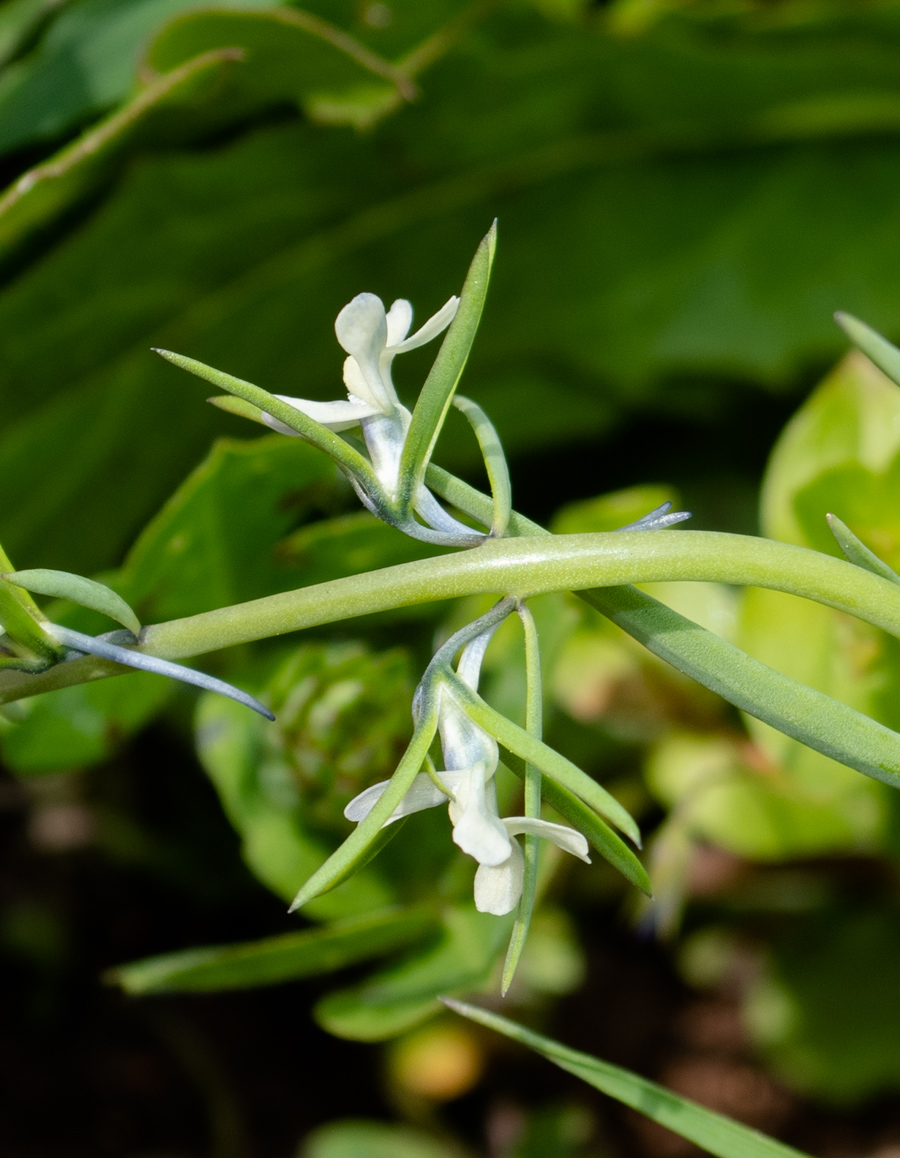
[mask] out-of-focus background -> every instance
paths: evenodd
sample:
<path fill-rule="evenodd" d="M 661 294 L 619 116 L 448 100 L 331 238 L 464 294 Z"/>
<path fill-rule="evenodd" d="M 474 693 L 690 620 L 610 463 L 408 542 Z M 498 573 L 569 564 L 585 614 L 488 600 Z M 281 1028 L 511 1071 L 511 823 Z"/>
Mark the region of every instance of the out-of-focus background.
<path fill-rule="evenodd" d="M 2 0 L 0 12 L 0 540 L 17 565 L 103 575 L 149 623 L 427 554 L 357 511 L 348 490 L 315 452 L 206 406 L 204 386 L 149 352 L 171 348 L 277 392 L 329 400 L 342 391 L 333 317 L 359 291 L 410 299 L 422 320 L 458 290 L 479 237 L 499 218 L 495 280 L 462 388 L 491 414 L 510 456 L 517 509 L 562 531 L 613 529 L 670 496 L 694 512 L 693 527 L 764 534 L 832 551 L 822 516 L 833 509 L 889 561 L 900 562 L 900 390 L 847 351 L 831 313 L 841 308 L 900 338 L 900 4 L 893 0 L 314 0 L 301 6 L 174 0 Z M 471 911 L 471 864 L 453 854 L 443 816 L 415 817 L 378 862 L 298 919 L 284 902 L 346 830 L 340 808 L 362 786 L 388 775 L 410 732 L 408 698 L 438 634 L 481 609 L 477 602 L 384 616 L 205 660 L 216 671 L 269 697 L 280 713 L 272 731 L 233 708 L 137 675 L 14 705 L 0 721 L 0 1149 L 11 1158 L 460 1158 L 687 1158 L 693 1149 L 533 1059 L 439 1013 L 437 992 L 493 993 L 507 927 Z M 573 600 L 548 597 L 535 606 L 545 648 L 549 737 L 635 809 L 647 834 L 657 904 L 643 908 L 605 866 L 561 865 L 550 883 L 507 1010 L 570 1044 L 621 1063 L 825 1158 L 900 1158 L 900 801 L 888 790 L 772 734 L 656 662 Z M 896 726 L 900 649 L 875 631 L 777 596 L 702 585 L 653 592 L 767 661 Z M 111 974 L 110 969 L 153 955 L 250 941 L 249 965 L 205 974 L 198 958 Z M 510 631 L 488 655 L 487 694 L 515 716 L 523 689 L 503 674 L 522 646 Z M 306 929 L 336 937 L 338 951 L 271 961 L 257 941 Z M 475 445 L 452 420 L 437 454 L 442 464 L 481 484 Z M 397 363 L 398 387 L 408 398 L 428 371 L 428 348 Z M 375 941 L 332 932 L 377 911 Z M 104 624 L 71 607 L 55 606 L 56 618 L 98 632 Z"/>

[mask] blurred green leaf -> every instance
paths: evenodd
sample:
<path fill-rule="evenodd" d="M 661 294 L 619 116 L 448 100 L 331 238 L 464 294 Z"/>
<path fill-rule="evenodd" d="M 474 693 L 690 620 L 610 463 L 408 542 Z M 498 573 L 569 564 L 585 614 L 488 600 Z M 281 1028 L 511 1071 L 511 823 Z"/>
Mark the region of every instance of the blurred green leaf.
<path fill-rule="evenodd" d="M 143 531 L 121 569 L 111 580 L 119 592 L 138 609 L 145 623 L 177 618 L 305 584 L 302 568 L 284 563 L 277 544 L 293 524 L 339 502 L 343 491 L 329 459 L 299 440 L 270 435 L 253 441 L 220 440 Z"/>
<path fill-rule="evenodd" d="M 898 22 L 885 9 L 854 16 L 854 54 L 827 21 L 754 32 L 675 17 L 629 40 L 606 36 L 598 28 L 547 24 L 537 13 L 512 7 L 496 13 L 427 75 L 423 98 L 364 137 L 289 122 L 189 155 L 170 155 L 138 163 L 90 218 L 52 238 L 40 262 L 23 267 L 0 293 L 0 358 L 6 427 L 0 445 L 5 533 L 21 559 L 85 572 L 115 563 L 131 535 L 231 418 L 198 407 L 194 395 L 145 353 L 151 344 L 177 349 L 277 392 L 333 398 L 342 358 L 332 338 L 333 316 L 361 288 L 410 297 L 422 311 L 441 303 L 462 278 L 463 261 L 499 206 L 503 211 L 504 252 L 464 389 L 489 413 L 510 453 L 599 434 L 629 407 L 663 406 L 663 414 L 690 405 L 677 383 L 661 395 L 653 385 L 662 375 L 728 373 L 755 382 L 787 381 L 801 366 L 837 353 L 843 340 L 827 315 L 831 307 L 851 308 L 884 327 L 900 312 L 896 283 L 898 162 L 891 141 L 856 141 L 852 196 L 844 180 L 844 152 L 819 138 L 830 129 L 774 131 L 772 112 L 808 100 L 900 91 Z M 450 428 L 442 454 L 449 465 L 476 461 L 469 434 Z M 34 478 L 34 461 L 54 461 L 53 477 Z M 768 137 L 780 148 L 759 147 L 765 113 Z M 410 355 L 410 385 L 425 375 Z M 865 118 L 840 134 L 869 132 Z"/>
<path fill-rule="evenodd" d="M 900 1088 L 900 1039 L 895 1031 L 900 1017 L 900 1000 L 894 964 L 900 951 L 900 928 L 895 907 L 829 912 L 818 919 L 795 922 L 771 944 L 761 973 L 750 989 L 746 1011 L 753 1035 L 781 1077 L 805 1092 L 832 1103 L 850 1107 L 876 1095 Z"/>
<path fill-rule="evenodd" d="M 21 51 L 42 25 L 67 0 L 8 0 L 0 9 L 0 65 L 5 65 Z"/>
<path fill-rule="evenodd" d="M 382 103 L 387 109 L 403 95 L 410 97 L 416 92 L 405 74 L 341 30 L 318 17 L 297 9 L 273 6 L 259 11 L 228 11 L 237 5 L 227 4 L 178 16 L 157 32 L 148 47 L 142 63 L 145 68 L 165 73 L 208 51 L 239 45 L 243 54 L 243 66 L 236 73 L 228 92 L 222 95 L 213 113 L 222 122 L 292 100 L 302 108 L 314 94 L 330 94 L 336 103 L 341 93 L 365 88 L 374 93 L 373 106 Z"/>
<path fill-rule="evenodd" d="M 821 384 L 787 426 L 774 449 L 762 486 L 762 533 L 837 555 L 841 553 L 824 516 L 832 512 L 849 523 L 888 562 L 900 560 L 900 526 L 894 494 L 900 481 L 900 390 L 859 354 L 848 356 Z M 748 812 L 757 816 L 756 837 L 761 856 L 786 856 L 878 847 L 889 820 L 889 802 L 876 784 L 862 784 L 846 769 L 751 718 L 747 726 L 771 766 L 703 792 L 702 811 L 707 819 L 699 826 L 708 836 L 711 824 L 724 846 L 752 855 L 754 826 L 745 823 Z M 891 637 L 829 609 L 753 588 L 741 598 L 739 641 L 755 658 L 895 728 L 900 720 L 895 704 L 900 688 L 900 649 Z"/>
<path fill-rule="evenodd" d="M 129 102 L 62 150 L 20 176 L 0 199 L 0 253 L 8 256 L 18 245 L 39 230 L 51 227 L 62 214 L 71 213 L 88 197 L 111 178 L 136 148 L 190 137 L 207 118 L 200 113 L 216 96 L 229 70 L 236 68 L 237 50 L 227 49 L 198 56 L 167 75 L 154 79 Z"/>
<path fill-rule="evenodd" d="M 421 1131 L 408 1126 L 398 1126 L 376 1121 L 353 1120 L 332 1122 L 320 1127 L 307 1138 L 297 1158 L 461 1158 L 460 1150 L 444 1141 L 438 1141 Z"/>
<path fill-rule="evenodd" d="M 112 756 L 130 736 L 159 714 L 174 693 L 174 683 L 161 677 L 143 673 L 132 673 L 127 678 L 85 683 L 23 701 L 21 714 L 14 723 L 0 729 L 0 746 L 5 764 L 20 775 L 36 775 L 93 765 Z"/>
<path fill-rule="evenodd" d="M 476 912 L 472 907 L 446 909 L 444 914 L 442 936 L 436 945 L 413 958 L 373 976 L 358 987 L 329 994 L 315 1005 L 314 1016 L 321 1026 L 337 1036 L 362 1041 L 384 1040 L 408 1029 L 440 1011 L 438 996 L 445 993 L 471 992 L 488 984 L 506 946 L 515 915 L 502 918 Z"/>
<path fill-rule="evenodd" d="M 7 68 L 0 82 L 0 153 L 37 141 L 51 140 L 107 110 L 127 95 L 134 82 L 141 44 L 159 22 L 192 5 L 192 0 L 84 0 L 66 6 L 53 22 L 36 51 Z M 266 7 L 271 0 L 240 0 L 240 7 Z"/>
<path fill-rule="evenodd" d="M 893 556 L 900 560 L 900 515 L 896 515 L 894 475 L 900 475 L 900 465 L 894 465 L 900 451 L 900 390 L 860 354 L 851 354 L 824 380 L 788 424 L 774 448 L 763 483 L 761 518 L 763 532 L 770 537 L 810 546 L 834 555 L 840 554 L 825 521 L 825 513 L 834 513 L 850 524 L 865 541 L 871 539 L 873 529 L 879 532 L 872 549 L 884 553 L 888 564 Z M 895 519 L 897 523 L 895 539 L 889 535 Z"/>
<path fill-rule="evenodd" d="M 228 817 L 242 838 L 244 858 L 259 880 L 288 901 L 320 866 L 347 831 L 342 808 L 360 789 L 391 774 L 412 728 L 408 708 L 412 685 L 406 659 L 399 651 L 374 656 L 358 645 L 305 644 L 294 651 L 255 690 L 276 710 L 277 723 L 259 727 L 228 710 L 228 702 L 204 695 L 197 709 L 197 742 L 200 759 L 215 785 Z M 364 913 L 393 903 L 397 891 L 378 867 L 358 872 L 353 878 L 306 906 L 304 913 L 318 920 Z"/>
<path fill-rule="evenodd" d="M 395 909 L 323 927 L 240 944 L 197 948 L 150 958 L 118 967 L 107 974 L 107 980 L 120 986 L 131 995 L 167 992 L 207 992 L 270 985 L 334 971 L 364 960 L 385 955 L 420 940 L 437 927 L 434 914 L 425 909 Z"/>
<path fill-rule="evenodd" d="M 882 788 L 852 771 L 776 733 L 789 753 L 783 765 L 724 737 L 675 733 L 658 743 L 648 761 L 647 779 L 657 799 L 678 813 L 679 823 L 693 839 L 708 841 L 738 856 L 765 862 L 851 850 L 863 851 L 876 849 L 890 817 Z"/>
<path fill-rule="evenodd" d="M 670 487 L 659 485 L 638 486 L 567 504 L 556 513 L 550 525 L 550 530 L 556 534 L 564 534 L 613 531 L 635 521 L 668 501 L 674 504 L 678 501 L 677 493 Z"/>

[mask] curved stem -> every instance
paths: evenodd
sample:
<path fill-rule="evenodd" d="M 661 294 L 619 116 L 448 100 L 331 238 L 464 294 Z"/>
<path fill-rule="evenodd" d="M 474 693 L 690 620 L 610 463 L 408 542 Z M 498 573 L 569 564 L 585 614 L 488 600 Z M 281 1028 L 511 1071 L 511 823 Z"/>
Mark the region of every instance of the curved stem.
<path fill-rule="evenodd" d="M 360 574 L 145 628 L 139 649 L 164 658 L 177 659 L 316 626 L 399 607 L 481 593 L 510 594 L 522 599 L 537 594 L 657 581 L 711 581 L 771 588 L 833 606 L 900 637 L 900 587 L 844 561 L 804 548 L 764 539 L 714 532 L 660 530 L 650 534 L 639 531 L 490 540 L 471 550 Z M 98 661 L 94 658 L 82 673 L 79 661 L 56 667 L 40 677 L 8 672 L 0 677 L 0 703 L 98 677 Z M 114 675 L 113 666 L 100 672 Z"/>

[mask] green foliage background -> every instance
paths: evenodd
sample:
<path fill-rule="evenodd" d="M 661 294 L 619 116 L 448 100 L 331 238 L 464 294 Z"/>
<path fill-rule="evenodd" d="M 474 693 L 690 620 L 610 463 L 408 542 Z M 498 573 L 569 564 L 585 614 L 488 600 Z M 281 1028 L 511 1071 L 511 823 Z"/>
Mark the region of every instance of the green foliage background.
<path fill-rule="evenodd" d="M 497 424 L 525 500 L 564 531 L 611 529 L 642 513 L 679 485 L 725 529 L 746 529 L 768 437 L 847 346 L 830 313 L 848 309 L 895 339 L 900 335 L 900 5 L 893 0 L 644 0 L 395 1 L 387 5 L 331 0 L 277 9 L 258 1 L 203 6 L 172 0 L 6 0 L 0 7 L 0 166 L 9 184 L 0 204 L 0 537 L 17 565 L 101 573 L 150 623 L 430 553 L 357 512 L 329 464 L 303 444 L 253 432 L 205 404 L 197 383 L 149 353 L 163 345 L 279 392 L 329 400 L 341 387 L 333 317 L 360 290 L 410 299 L 422 319 L 458 289 L 475 242 L 497 215 L 501 242 L 493 286 L 464 386 Z M 680 966 L 695 985 L 716 985 L 743 936 L 763 963 L 742 1001 L 757 1044 L 782 1080 L 827 1101 L 849 1105 L 900 1087 L 892 981 L 900 811 L 888 790 L 731 713 L 586 612 L 555 596 L 535 607 L 546 650 L 549 728 L 560 748 L 631 798 L 654 825 L 655 926 L 673 935 L 683 920 Z M 410 730 L 406 703 L 446 609 L 425 608 L 208 661 L 241 684 L 270 694 L 282 710 L 274 733 L 230 704 L 200 701 L 197 749 L 258 880 L 284 899 L 340 837 L 345 799 L 389 771 Z M 435 995 L 486 986 L 508 929 L 476 915 L 438 817 L 411 822 L 375 865 L 310 908 L 317 925 L 221 953 L 196 950 L 123 968 L 117 978 L 132 994 L 270 984 L 386 956 L 386 965 L 320 997 L 316 1019 L 336 1035 L 371 1041 L 404 1032 L 435 1012 Z M 833 552 L 822 516 L 833 509 L 894 567 L 900 562 L 896 493 L 900 393 L 860 360 L 847 361 L 819 388 L 784 434 L 764 479 L 761 533 Z M 762 659 L 896 727 L 897 641 L 771 593 L 702 588 L 653 592 Z M 159 717 L 189 753 L 188 695 L 138 674 L 29 701 L 2 726 L 5 765 L 22 777 L 102 767 Z M 544 934 L 537 928 L 520 1004 L 531 1010 L 579 982 L 578 951 L 559 891 Z M 690 864 L 708 846 L 741 861 L 763 897 L 768 879 L 780 899 L 691 905 Z M 170 876 L 126 812 L 103 806 L 96 831 L 99 850 Z M 832 866 L 850 855 L 881 866 L 866 912 L 835 932 L 849 895 Z M 502 633 L 489 663 L 492 701 L 515 716 L 523 693 L 503 666 L 520 645 Z M 477 460 L 460 422 L 441 441 L 440 462 L 465 474 Z M 870 998 L 828 1028 L 831 1004 L 861 972 L 871 979 Z M 310 1140 L 307 1153 L 345 1158 L 339 1129 Z M 59 622 L 101 631 L 91 613 L 57 605 Z M 400 370 L 400 391 L 414 389 L 427 365 L 422 353 Z M 727 473 L 737 499 L 705 494 L 741 442 Z M 621 903 L 597 870 L 592 905 Z M 430 1154 L 433 1143 L 405 1136 L 410 1154 Z M 781 891 L 776 874 L 786 863 L 800 868 Z M 597 490 L 652 483 L 592 502 Z M 482 608 L 452 609 L 454 623 Z"/>

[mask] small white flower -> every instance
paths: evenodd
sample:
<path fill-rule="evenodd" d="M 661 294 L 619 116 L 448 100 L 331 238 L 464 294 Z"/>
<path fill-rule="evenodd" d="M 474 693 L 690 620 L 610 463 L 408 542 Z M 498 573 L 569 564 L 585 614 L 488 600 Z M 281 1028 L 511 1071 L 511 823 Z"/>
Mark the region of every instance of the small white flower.
<path fill-rule="evenodd" d="M 589 862 L 587 841 L 581 833 L 567 827 L 537 819 L 521 817 L 499 818 L 494 777 L 500 757 L 496 739 L 475 723 L 445 689 L 441 687 L 437 719 L 446 769 L 436 775 L 445 791 L 427 774 L 419 774 L 385 825 L 416 812 L 447 803 L 456 845 L 480 864 L 475 877 L 475 901 L 477 910 L 501 916 L 513 910 L 522 894 L 524 857 L 515 836 L 530 833 L 549 839 L 560 847 Z M 456 673 L 476 691 L 482 659 L 494 629 L 490 629 L 465 646 Z M 343 815 L 351 821 L 360 822 L 368 815 L 387 787 L 388 780 L 367 788 L 349 803 Z"/>
<path fill-rule="evenodd" d="M 404 299 L 396 300 L 387 313 L 380 298 L 371 293 L 361 293 L 341 310 L 334 324 L 339 343 L 348 355 L 344 363 L 343 377 L 348 393 L 347 400 L 320 402 L 281 395 L 277 397 L 337 433 L 360 424 L 376 475 L 391 498 L 396 495 L 400 460 L 411 416 L 409 410 L 400 403 L 392 381 L 391 368 L 394 357 L 429 342 L 445 330 L 456 314 L 460 299 L 453 297 L 413 335 L 407 337 L 412 321 L 412 306 Z M 290 435 L 298 434 L 270 415 L 262 414 L 263 419 L 271 428 Z"/>

